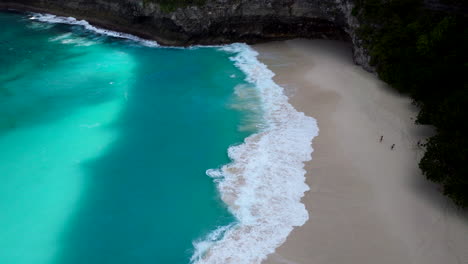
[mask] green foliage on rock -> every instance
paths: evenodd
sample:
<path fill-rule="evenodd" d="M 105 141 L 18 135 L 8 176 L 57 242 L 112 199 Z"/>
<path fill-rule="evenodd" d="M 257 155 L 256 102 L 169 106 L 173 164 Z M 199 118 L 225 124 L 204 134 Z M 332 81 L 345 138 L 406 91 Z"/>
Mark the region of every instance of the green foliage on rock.
<path fill-rule="evenodd" d="M 453 199 L 455 203 L 461 207 L 468 207 L 468 80 L 468 20 L 466 14 L 453 12 L 436 11 L 425 9 L 423 3 L 417 0 L 358 0 L 353 13 L 362 24 L 358 34 L 365 42 L 365 46 L 370 52 L 371 62 L 376 68 L 379 77 L 400 91 L 411 95 L 421 109 L 416 122 L 435 126 L 437 134 L 426 142 L 426 152 L 419 165 L 422 171 L 427 178 L 442 185 L 444 194 Z"/>

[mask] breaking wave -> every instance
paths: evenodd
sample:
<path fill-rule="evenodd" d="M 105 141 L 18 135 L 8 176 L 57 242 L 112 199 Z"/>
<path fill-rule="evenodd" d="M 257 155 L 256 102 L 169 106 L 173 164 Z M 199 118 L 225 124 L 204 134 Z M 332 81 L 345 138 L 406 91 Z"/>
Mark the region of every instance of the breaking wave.
<path fill-rule="evenodd" d="M 313 138 L 319 134 L 316 120 L 295 110 L 283 93 L 283 89 L 273 81 L 274 73 L 257 59 L 258 53 L 245 44 L 234 44 L 220 48 L 235 55 L 230 59 L 247 75 L 246 81 L 256 86 L 261 100 L 266 128 L 246 139 L 243 144 L 229 148 L 228 153 L 232 162 L 219 169 L 208 170 L 207 174 L 215 179 L 222 199 L 228 205 L 230 210 L 239 221 L 234 225 L 216 230 L 206 240 L 195 242 L 195 253 L 192 258 L 192 262 L 198 264 L 250 264 L 259 263 L 284 242 L 293 228 L 304 224 L 308 219 L 308 213 L 300 199 L 309 188 L 305 182 L 304 162 L 310 160 L 313 150 L 311 144 Z"/>
<path fill-rule="evenodd" d="M 90 31 L 103 35 L 119 38 L 132 40 L 141 44 L 145 46 L 152 47 L 158 47 L 159 45 L 157 42 L 140 38 L 133 35 L 104 29 L 90 25 L 87 21 L 83 20 L 78 20 L 72 17 L 65 17 L 57 16 L 49 14 L 45 14 L 33 13 L 30 17 L 31 20 L 35 20 L 43 22 L 52 23 L 57 23 L 75 25 L 79 25 Z"/>
<path fill-rule="evenodd" d="M 232 44 L 225 46 L 208 46 L 232 53 L 231 61 L 247 75 L 246 81 L 255 86 L 260 97 L 264 124 L 259 132 L 250 136 L 240 145 L 229 147 L 228 153 L 232 162 L 218 169 L 209 169 L 206 174 L 215 179 L 222 199 L 228 206 L 232 214 L 237 218 L 237 222 L 216 229 L 205 238 L 194 242 L 195 251 L 190 262 L 196 264 L 253 264 L 260 263 L 286 240 L 293 228 L 304 224 L 308 219 L 308 213 L 300 199 L 309 188 L 305 182 L 304 163 L 310 160 L 313 150 L 311 144 L 313 138 L 319 134 L 316 120 L 295 110 L 284 93 L 282 88 L 273 81 L 274 73 L 257 59 L 258 53 L 245 44 Z M 149 47 L 160 47 L 157 42 L 143 39 L 129 34 L 94 27 L 86 21 L 68 17 L 63 17 L 47 14 L 35 14 L 29 19 L 51 23 L 62 23 L 82 26 L 88 30 L 104 35 L 132 40 Z M 69 35 L 62 35 L 50 41 L 65 41 Z"/>

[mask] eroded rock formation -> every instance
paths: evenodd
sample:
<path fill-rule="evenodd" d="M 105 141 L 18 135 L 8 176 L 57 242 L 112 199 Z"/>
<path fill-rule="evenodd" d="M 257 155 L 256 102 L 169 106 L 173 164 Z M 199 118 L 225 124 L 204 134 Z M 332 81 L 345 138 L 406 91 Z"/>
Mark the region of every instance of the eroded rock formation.
<path fill-rule="evenodd" d="M 155 40 L 164 45 L 222 44 L 236 42 L 242 42 L 253 43 L 270 40 L 288 39 L 298 37 L 350 40 L 353 44 L 355 61 L 366 69 L 371 70 L 368 53 L 363 48 L 355 32 L 359 25 L 357 20 L 350 14 L 353 7 L 352 0 L 206 0 L 205 4 L 182 7 L 170 12 L 161 7 L 157 0 L 14 0 L 0 0 L 0 8 L 9 8 L 50 13 L 65 16 L 70 16 L 87 20 L 91 23 L 102 27 L 134 34 L 146 38 Z"/>

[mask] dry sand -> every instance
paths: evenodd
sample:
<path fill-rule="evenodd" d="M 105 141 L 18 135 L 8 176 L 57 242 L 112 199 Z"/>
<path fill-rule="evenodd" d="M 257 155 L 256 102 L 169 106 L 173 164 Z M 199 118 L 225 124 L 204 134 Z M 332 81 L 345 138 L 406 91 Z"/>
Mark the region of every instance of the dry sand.
<path fill-rule="evenodd" d="M 295 229 L 287 240 L 265 263 L 270 264 L 395 264 L 415 263 L 419 264 L 468 264 L 468 214 L 456 209 L 449 200 L 442 196 L 437 186 L 427 181 L 416 166 L 423 153 L 416 143 L 432 133 L 430 128 L 413 124 L 417 111 L 409 98 L 398 94 L 375 77 L 352 63 L 350 46 L 344 43 L 320 40 L 293 40 L 256 45 L 255 49 L 260 52 L 259 59 L 277 74 L 275 81 L 285 88 L 291 102 L 297 109 L 318 120 L 320 135 L 314 139 L 312 161 L 307 164 L 307 182 L 311 188 L 303 200 L 309 210 L 310 220 L 303 226 Z"/>

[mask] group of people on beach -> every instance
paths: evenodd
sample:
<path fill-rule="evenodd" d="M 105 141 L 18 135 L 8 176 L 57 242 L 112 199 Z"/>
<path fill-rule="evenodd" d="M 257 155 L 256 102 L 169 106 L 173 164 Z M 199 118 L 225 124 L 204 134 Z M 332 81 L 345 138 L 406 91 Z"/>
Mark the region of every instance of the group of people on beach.
<path fill-rule="evenodd" d="M 395 145 L 396 144 L 392 144 L 391 149 L 392 151 L 394 149 Z M 382 142 L 384 137 L 383 138 L 383 134 L 380 139 L 380 142 Z"/>

